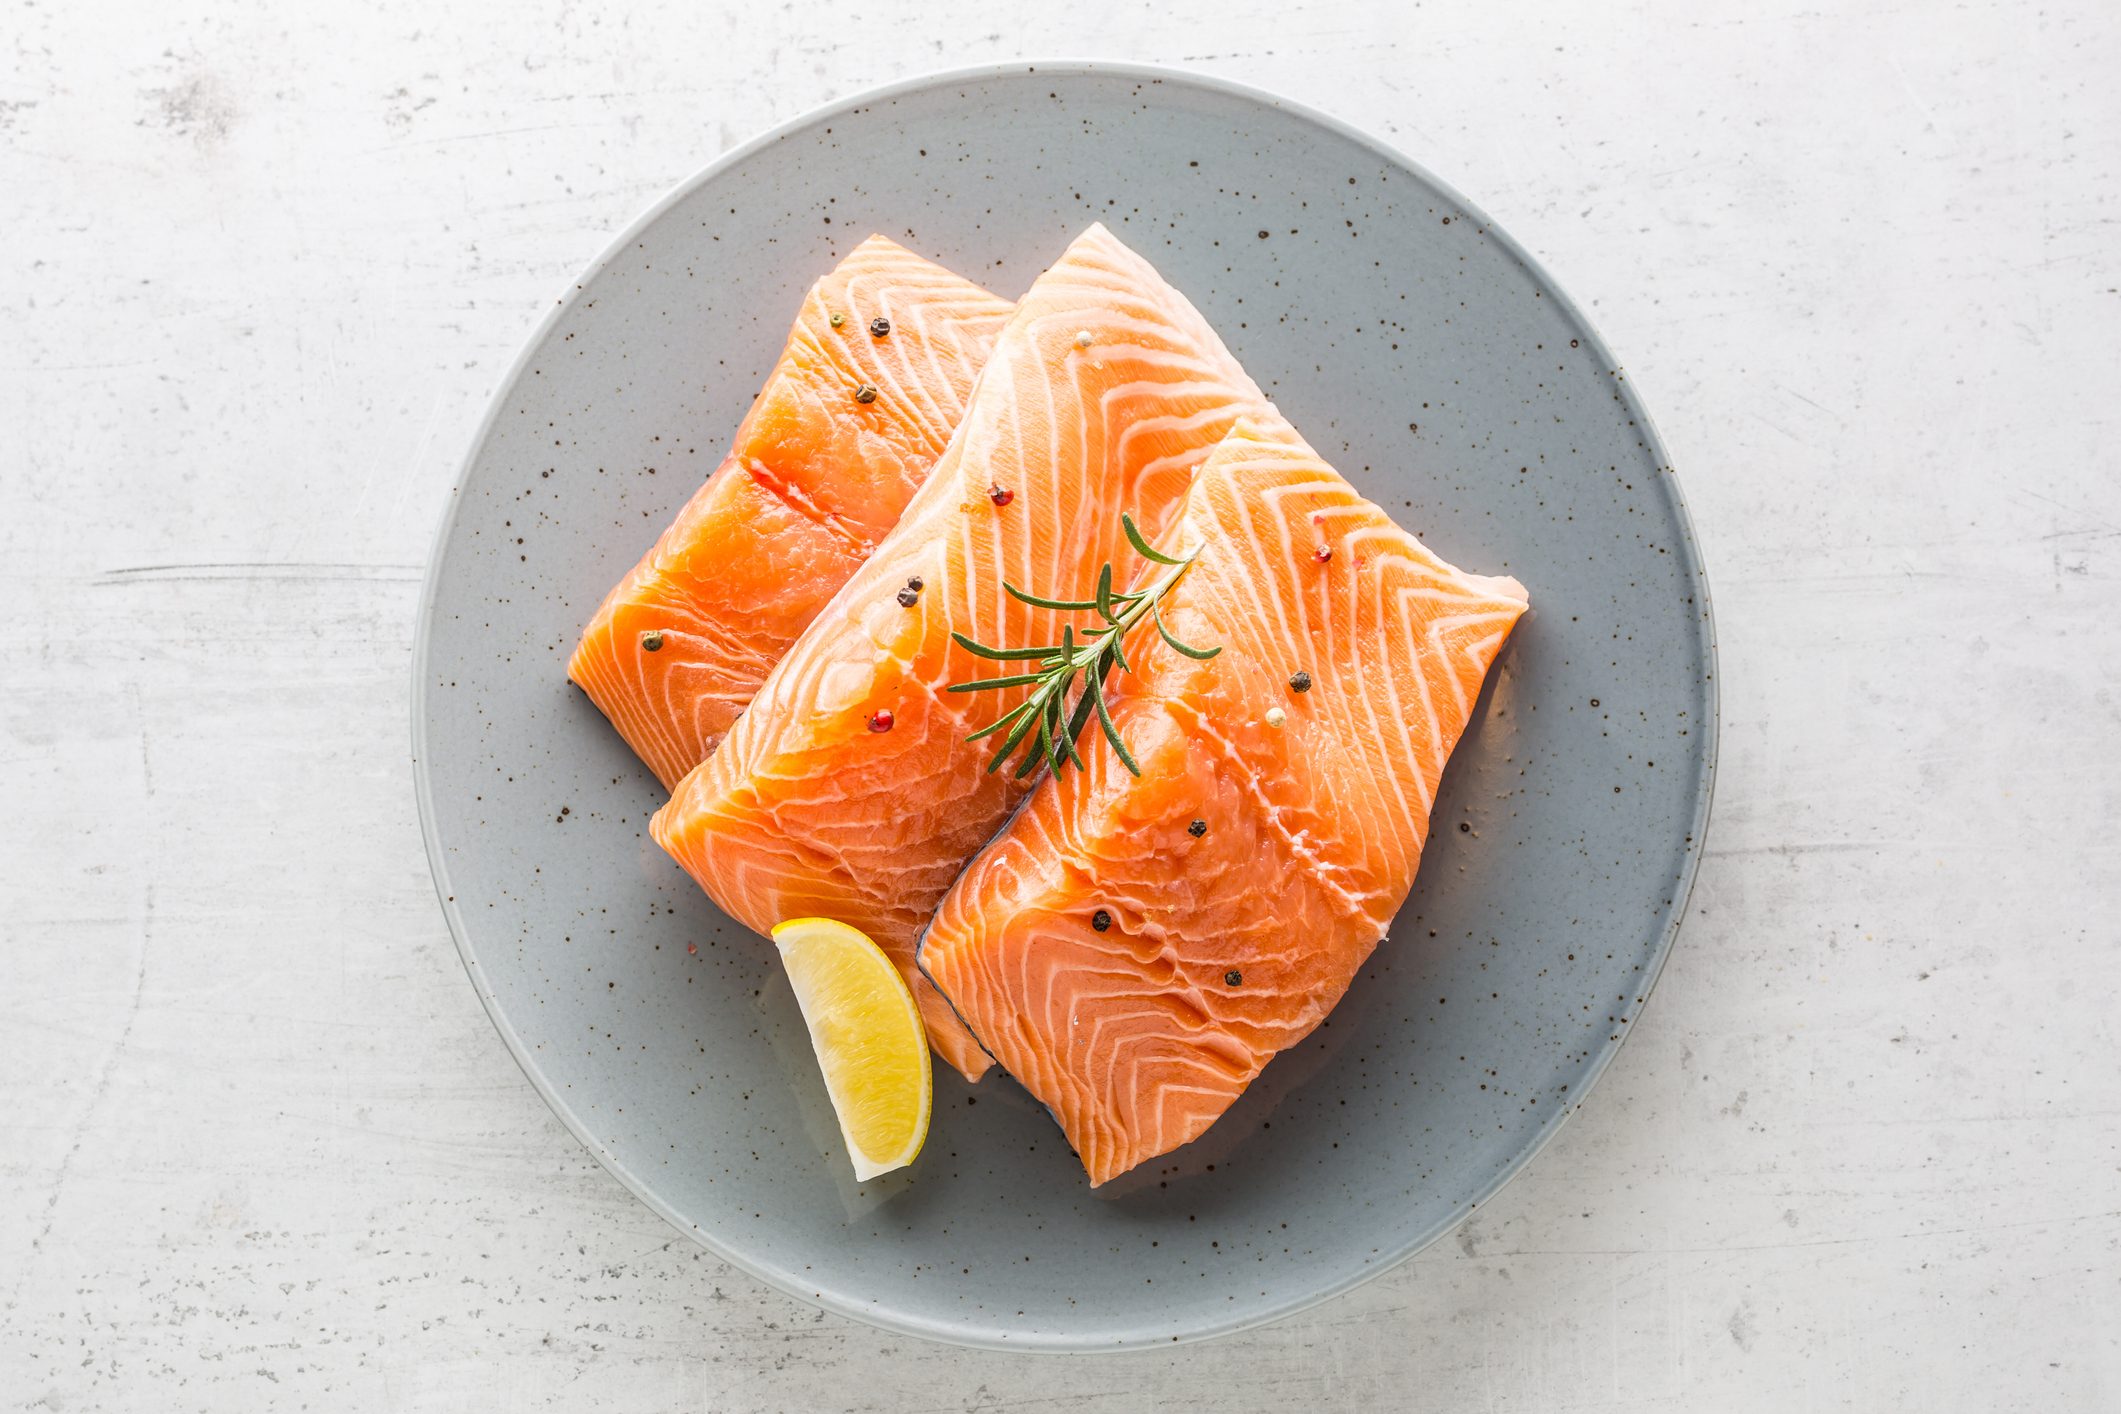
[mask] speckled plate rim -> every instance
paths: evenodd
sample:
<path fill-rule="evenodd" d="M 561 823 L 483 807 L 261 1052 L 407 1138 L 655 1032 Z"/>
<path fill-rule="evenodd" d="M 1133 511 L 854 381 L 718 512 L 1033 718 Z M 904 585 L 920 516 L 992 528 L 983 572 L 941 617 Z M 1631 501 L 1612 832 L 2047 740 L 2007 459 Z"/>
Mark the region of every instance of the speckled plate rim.
<path fill-rule="evenodd" d="M 411 745 L 417 807 L 433 882 L 458 953 L 489 1017 L 534 1089 L 573 1135 L 639 1200 L 678 1230 L 730 1265 L 799 1301 L 894 1332 L 971 1348 L 1062 1353 L 1139 1350 L 1149 1343 L 1087 1343 L 1069 1336 L 988 1337 L 827 1294 L 744 1255 L 683 1218 L 601 1144 L 534 1064 L 529 1050 L 489 986 L 448 877 L 427 767 L 427 661 L 445 555 L 465 499 L 463 491 L 507 400 L 567 307 L 558 300 L 530 333 L 495 391 L 465 454 L 429 553 L 412 650 Z M 1448 183 L 1387 143 L 1332 116 L 1262 89 L 1194 71 L 1122 61 L 1053 59 L 1013 61 L 935 71 L 861 91 L 811 110 L 723 154 L 666 193 L 605 246 L 575 283 L 584 284 L 679 202 L 755 154 L 816 125 L 892 99 L 933 88 L 1030 74 L 1120 77 L 1194 88 L 1258 104 L 1345 139 L 1429 185 L 1479 222 L 1486 235 L 1523 265 L 1609 369 L 1622 367 L 1584 313 L 1534 256 Z M 1720 740 L 1720 689 L 1712 605 L 1699 545 L 1664 444 L 1632 382 L 1621 380 L 1617 390 L 1664 475 L 1659 489 L 1684 536 L 1680 555 L 1698 600 L 1697 647 L 1704 663 L 1708 722 L 1690 828 L 1693 844 L 1686 852 L 1654 951 L 1645 964 L 1644 1003 L 1653 991 L 1678 935 L 1706 845 Z M 1206 1322 L 1154 1343 L 1160 1347 L 1229 1335 L 1288 1317 L 1337 1297 L 1399 1265 L 1453 1230 L 1527 1166 L 1583 1105 L 1634 1027 L 1602 1043 L 1574 1102 L 1541 1125 L 1465 1207 L 1393 1250 L 1318 1289 L 1241 1318 Z"/>

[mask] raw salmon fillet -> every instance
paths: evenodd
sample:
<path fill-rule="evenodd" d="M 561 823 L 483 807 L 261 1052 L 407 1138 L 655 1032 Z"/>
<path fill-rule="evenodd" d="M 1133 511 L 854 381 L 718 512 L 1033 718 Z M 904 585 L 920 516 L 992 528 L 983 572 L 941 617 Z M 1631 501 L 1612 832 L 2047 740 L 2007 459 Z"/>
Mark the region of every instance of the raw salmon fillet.
<path fill-rule="evenodd" d="M 809 291 L 782 355 L 723 462 L 638 565 L 611 591 L 588 626 L 569 664 L 569 673 L 668 789 L 712 751 L 780 657 L 889 530 L 945 448 L 1012 305 L 880 236 L 871 236 Z M 876 390 L 872 401 L 856 400 L 864 386 Z"/>
<path fill-rule="evenodd" d="M 1080 745 L 1089 769 L 1047 778 L 950 891 L 919 947 L 919 964 L 995 1058 L 1054 1113 L 1096 1186 L 1203 1133 L 1275 1055 L 1305 1037 L 1335 1005 L 1409 894 L 1441 772 L 1471 713 L 1486 673 L 1528 600 L 1516 580 L 1467 575 L 1438 559 L 1293 437 L 1243 427 L 1219 446 L 1196 480 L 1170 542 L 1201 553 L 1165 603 L 1165 620 L 1182 642 L 1224 649 L 1209 662 L 1191 661 L 1144 632 L 1127 649 L 1140 676 L 1115 675 L 1107 689 L 1115 721 L 1143 772 L 1134 778 L 1092 729 Z"/>
<path fill-rule="evenodd" d="M 825 915 L 862 929 L 892 956 L 913 986 L 937 1053 L 972 1079 L 990 1062 L 914 965 L 914 941 L 962 866 L 993 835 L 1028 786 L 985 770 L 993 744 L 964 740 L 1022 700 L 1024 689 L 949 695 L 946 685 L 992 675 L 990 666 L 951 641 L 953 629 L 990 645 L 1058 642 L 1062 615 L 1022 604 L 1003 593 L 1004 580 L 1051 598 L 1089 595 L 1107 560 L 1129 575 L 1138 564 L 1120 529 L 1123 509 L 1153 538 L 1171 522 L 1198 465 L 1241 415 L 1286 426 L 1194 307 L 1100 225 L 1083 234 L 1025 296 L 1000 337 L 951 445 L 900 521 L 776 667 L 720 748 L 684 780 L 652 822 L 652 835 L 732 916 L 761 931 L 791 916 Z M 895 596 L 916 579 L 922 587 L 912 608 Z"/>

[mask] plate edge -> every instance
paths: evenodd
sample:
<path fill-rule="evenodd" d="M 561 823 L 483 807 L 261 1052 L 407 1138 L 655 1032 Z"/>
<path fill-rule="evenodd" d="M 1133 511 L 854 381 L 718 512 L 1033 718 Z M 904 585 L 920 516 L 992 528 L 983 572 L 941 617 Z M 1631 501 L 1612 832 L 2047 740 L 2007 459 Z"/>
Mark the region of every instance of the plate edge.
<path fill-rule="evenodd" d="M 410 742 L 417 811 L 436 896 L 461 961 L 487 1015 L 535 1092 L 601 1166 L 649 1209 L 721 1260 L 794 1299 L 892 1332 L 978 1349 L 1068 1354 L 1162 1348 L 1232 1335 L 1302 1313 L 1394 1269 L 1447 1235 L 1527 1168 L 1580 1109 L 1633 1032 L 1624 1032 L 1595 1058 L 1575 1103 L 1544 1124 L 1459 1213 L 1389 1254 L 1316 1292 L 1237 1319 L 1146 1339 L 1089 1342 L 1077 1337 L 992 1338 L 873 1310 L 797 1286 L 730 1249 L 658 1200 L 602 1145 L 532 1065 L 519 1037 L 482 980 L 480 965 L 448 882 L 426 767 L 427 659 L 435 601 L 469 472 L 500 418 L 502 392 L 515 385 L 570 302 L 563 296 L 534 325 L 491 392 L 484 412 L 459 462 L 446 507 L 430 543 L 411 651 Z M 905 94 L 947 85 L 1020 77 L 1043 70 L 1083 76 L 1119 76 L 1187 85 L 1266 105 L 1350 141 L 1429 184 L 1480 223 L 1486 234 L 1539 280 L 1543 292 L 1584 332 L 1609 369 L 1621 368 L 1602 335 L 1541 262 L 1451 184 L 1379 137 L 1301 102 L 1252 86 L 1192 69 L 1103 59 L 1051 58 L 1015 60 L 926 72 L 854 93 L 810 109 L 721 154 L 672 187 L 634 218 L 581 269 L 573 284 L 583 286 L 662 215 L 722 172 L 816 123 Z M 1705 561 L 1664 440 L 1631 382 L 1622 381 L 1622 397 L 1665 475 L 1661 485 L 1686 539 L 1685 560 L 1700 605 L 1696 638 L 1706 667 L 1707 739 L 1695 792 L 1692 844 L 1678 877 L 1641 995 L 1647 1005 L 1675 945 L 1705 849 L 1722 735 L 1717 646 Z"/>

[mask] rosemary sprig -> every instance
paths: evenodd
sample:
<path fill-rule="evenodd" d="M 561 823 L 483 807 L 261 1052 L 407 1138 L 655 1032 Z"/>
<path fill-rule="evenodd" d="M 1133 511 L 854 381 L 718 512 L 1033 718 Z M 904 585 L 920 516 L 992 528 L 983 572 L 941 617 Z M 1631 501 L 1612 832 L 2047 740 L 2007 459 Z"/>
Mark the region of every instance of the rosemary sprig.
<path fill-rule="evenodd" d="M 994 723 L 967 736 L 968 742 L 1000 733 L 1003 737 L 986 768 L 992 773 L 1022 744 L 1030 742 L 1013 774 L 1023 780 L 1044 763 L 1056 774 L 1069 764 L 1083 770 L 1085 763 L 1074 742 L 1094 714 L 1120 761 L 1137 777 L 1142 773 L 1118 731 L 1105 700 L 1104 681 L 1113 666 L 1132 672 L 1123 649 L 1124 638 L 1147 617 L 1171 649 L 1196 660 L 1213 659 L 1222 648 L 1196 648 L 1179 641 L 1163 623 L 1158 604 L 1186 572 L 1198 551 L 1178 559 L 1152 548 L 1128 514 L 1121 514 L 1122 528 L 1136 553 L 1169 571 L 1148 586 L 1127 593 L 1114 590 L 1112 564 L 1101 567 L 1094 599 L 1066 600 L 1038 596 L 1005 581 L 1005 592 L 1026 605 L 1068 613 L 1096 613 L 1103 623 L 1078 631 L 1077 625 L 1063 625 L 1060 644 L 1020 648 L 993 647 L 953 631 L 952 638 L 969 652 L 988 660 L 1035 663 L 1033 670 L 948 685 L 949 693 L 1032 686 L 1032 694 Z"/>

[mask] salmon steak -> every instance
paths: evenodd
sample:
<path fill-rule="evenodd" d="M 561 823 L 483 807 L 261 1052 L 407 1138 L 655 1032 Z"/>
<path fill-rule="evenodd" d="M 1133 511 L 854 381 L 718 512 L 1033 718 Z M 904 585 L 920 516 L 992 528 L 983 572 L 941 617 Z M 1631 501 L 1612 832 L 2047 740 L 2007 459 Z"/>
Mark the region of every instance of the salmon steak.
<path fill-rule="evenodd" d="M 1143 632 L 1127 650 L 1138 676 L 1116 675 L 1106 690 L 1114 723 L 1141 768 L 1135 777 L 1092 731 L 1081 745 L 1085 768 L 1048 776 L 948 892 L 918 948 L 919 965 L 990 1054 L 1055 1115 L 1095 1186 L 1201 1135 L 1277 1054 L 1300 1041 L 1327 1015 L 1386 932 L 1413 884 L 1442 770 L 1471 717 L 1486 674 L 1528 601 L 1517 580 L 1465 574 L 1436 557 L 1290 434 L 1248 424 L 1221 443 L 1195 480 L 1169 541 L 1198 556 L 1163 602 L 1163 619 L 1182 642 L 1224 649 L 1199 662 Z"/>
<path fill-rule="evenodd" d="M 609 593 L 582 635 L 567 671 L 668 789 L 713 750 L 784 653 L 893 526 L 946 447 L 970 396 L 973 384 L 1013 306 L 881 236 L 871 236 L 810 289 L 773 372 L 741 425 L 728 455 L 644 557 Z"/>
<path fill-rule="evenodd" d="M 1004 581 L 1056 599 L 1088 595 L 1108 562 L 1133 566 L 1120 517 L 1127 511 L 1151 538 L 1169 527 L 1201 462 L 1240 418 L 1286 426 L 1198 312 L 1146 262 L 1100 226 L 1092 226 L 1030 288 L 1001 334 L 948 448 L 899 521 L 782 658 L 718 749 L 681 782 L 650 826 L 654 837 L 731 916 L 762 932 L 785 919 L 816 914 L 854 925 L 879 944 L 909 980 L 937 1054 L 972 1079 L 990 1060 L 914 964 L 915 940 L 962 867 L 998 829 L 1029 788 L 1008 770 L 987 771 L 992 742 L 966 741 L 1025 698 L 1021 690 L 950 694 L 946 687 L 986 676 L 981 660 L 952 639 L 957 631 L 985 644 L 1055 642 L 1068 615 L 1012 598 Z"/>

